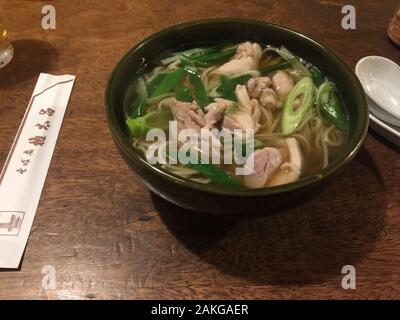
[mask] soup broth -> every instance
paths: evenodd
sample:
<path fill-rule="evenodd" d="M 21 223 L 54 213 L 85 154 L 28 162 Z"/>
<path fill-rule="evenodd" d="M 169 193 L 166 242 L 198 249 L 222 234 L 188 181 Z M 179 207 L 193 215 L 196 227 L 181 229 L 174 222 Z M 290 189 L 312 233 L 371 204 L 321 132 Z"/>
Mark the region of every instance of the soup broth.
<path fill-rule="evenodd" d="M 124 110 L 133 145 L 145 155 L 152 143 L 145 138 L 150 129 L 162 129 L 168 138 L 165 145 L 172 144 L 169 123 L 175 120 L 178 132 L 189 129 L 200 134 L 201 130 L 252 130 L 255 139 L 251 141 L 254 151 L 246 155 L 244 164 L 234 160 L 232 164 L 223 162 L 225 154 L 221 154 L 221 162 L 211 164 L 198 157 L 192 164 L 164 163 L 162 167 L 173 174 L 201 183 L 218 185 L 229 188 L 262 188 L 294 182 L 306 176 L 316 174 L 328 165 L 345 141 L 349 123 L 345 106 L 335 85 L 315 66 L 294 55 L 284 47 L 277 48 L 264 44 L 244 42 L 236 44 L 227 43 L 187 49 L 179 52 L 165 53 L 153 61 L 126 92 Z M 252 165 L 247 174 L 238 176 L 237 169 L 245 167 L 250 161 Z M 224 147 L 224 141 L 217 137 L 218 142 Z M 167 154 L 167 160 L 178 156 Z M 186 142 L 177 140 L 178 147 Z M 249 143 L 243 138 L 243 145 Z"/>

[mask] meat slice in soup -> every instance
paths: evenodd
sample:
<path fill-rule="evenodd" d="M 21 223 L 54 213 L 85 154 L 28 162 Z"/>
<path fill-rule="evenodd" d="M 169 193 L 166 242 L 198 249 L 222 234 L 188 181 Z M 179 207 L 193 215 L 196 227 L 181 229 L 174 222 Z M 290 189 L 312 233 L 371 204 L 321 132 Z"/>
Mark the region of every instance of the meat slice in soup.
<path fill-rule="evenodd" d="M 255 43 L 246 42 L 239 45 L 237 49 L 236 55 L 234 56 L 232 60 L 224 64 L 218 69 L 219 73 L 229 75 L 233 75 L 257 68 L 259 64 L 260 60 L 262 56 L 262 50 L 259 44 Z"/>
<path fill-rule="evenodd" d="M 300 177 L 301 176 L 301 172 L 296 166 L 289 162 L 285 162 L 285 163 L 281 165 L 268 184 L 268 186 L 276 186 L 285 184 L 297 181 Z"/>
<path fill-rule="evenodd" d="M 271 87 L 272 83 L 271 78 L 267 77 L 255 77 L 257 78 L 252 78 L 248 80 L 247 85 L 247 87 L 250 97 L 258 99 L 264 90 Z"/>
<path fill-rule="evenodd" d="M 251 174 L 245 176 L 244 179 L 245 185 L 250 188 L 261 188 L 265 186 L 268 181 L 273 175 L 280 166 L 282 161 L 282 157 L 281 153 L 278 149 L 274 148 L 267 147 L 259 150 L 256 150 L 253 154 L 249 156 L 248 161 L 250 162 L 254 162 L 254 167 Z"/>
<path fill-rule="evenodd" d="M 216 123 L 217 123 L 221 120 L 224 115 L 224 111 L 232 104 L 232 102 L 226 101 L 219 101 L 209 104 L 206 108 L 207 112 L 205 116 L 205 121 L 206 123 L 205 128 L 210 129 L 214 127 Z"/>
<path fill-rule="evenodd" d="M 286 162 L 284 162 L 276 172 L 270 181 L 269 180 L 268 186 L 275 186 L 289 183 L 297 181 L 300 177 L 303 166 L 303 157 L 300 146 L 296 138 L 287 138 L 284 143 L 287 150 L 286 155 Z"/>
<path fill-rule="evenodd" d="M 281 101 L 284 101 L 288 95 L 291 90 L 293 89 L 294 85 L 288 73 L 284 71 L 278 71 L 272 78 L 272 82 L 273 88 L 278 95 Z"/>
<path fill-rule="evenodd" d="M 280 108 L 282 104 L 279 100 L 279 99 L 275 91 L 270 88 L 267 88 L 263 90 L 259 99 L 260 102 L 265 108 L 273 110 Z"/>
<path fill-rule="evenodd" d="M 254 129 L 255 125 L 254 120 L 250 113 L 240 108 L 235 108 L 235 106 L 233 106 L 230 111 L 229 109 L 224 118 L 223 126 L 224 128 L 233 130 L 236 129 L 240 129 L 244 130 L 249 129 Z"/>
<path fill-rule="evenodd" d="M 182 102 L 175 100 L 177 99 L 172 99 L 169 104 L 175 119 L 178 123 L 178 130 L 187 129 L 192 129 L 200 133 L 201 128 L 205 126 L 206 123 L 203 115 L 201 115 L 198 113 L 200 109 L 196 102 L 189 103 L 187 102 Z"/>

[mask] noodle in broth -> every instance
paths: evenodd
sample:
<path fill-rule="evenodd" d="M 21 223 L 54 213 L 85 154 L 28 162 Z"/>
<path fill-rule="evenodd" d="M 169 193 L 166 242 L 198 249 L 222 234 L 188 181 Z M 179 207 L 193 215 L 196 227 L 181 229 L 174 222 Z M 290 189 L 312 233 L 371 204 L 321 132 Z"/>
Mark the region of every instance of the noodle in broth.
<path fill-rule="evenodd" d="M 200 127 L 207 118 L 211 104 L 226 104 L 225 109 L 216 115 L 220 117 L 213 127 L 224 126 L 230 121 L 240 128 L 245 129 L 230 113 L 234 106 L 247 113 L 246 117 L 253 120 L 255 133 L 254 137 L 260 145 L 254 153 L 256 167 L 253 173 L 254 179 L 235 175 L 236 164 L 207 165 L 215 167 L 210 170 L 203 170 L 199 167 L 179 164 L 162 164 L 163 169 L 181 177 L 205 184 L 214 184 L 229 187 L 223 183 L 228 181 L 219 171 L 238 181 L 241 186 L 251 188 L 267 187 L 274 185 L 293 182 L 303 177 L 317 173 L 328 165 L 335 153 L 344 144 L 348 123 L 346 113 L 335 85 L 314 66 L 306 63 L 285 48 L 276 48 L 247 42 L 234 45 L 217 45 L 213 47 L 196 48 L 166 55 L 161 59 L 155 59 L 153 68 L 141 77 L 136 84 L 138 90 L 133 103 L 128 103 L 130 109 L 126 111 L 127 123 L 132 132 L 133 146 L 145 154 L 151 144 L 143 134 L 137 134 L 138 119 L 146 119 L 146 115 L 171 112 L 175 121 L 192 114 L 193 119 L 185 119 L 179 123 L 182 127 L 191 122 Z M 240 97 L 239 89 L 250 98 L 251 108 L 246 109 Z M 201 108 L 201 89 L 205 91 L 207 103 Z M 294 98 L 293 106 L 287 106 L 292 96 L 297 89 L 301 92 Z M 223 86 L 234 83 L 234 96 Z M 172 87 L 174 73 L 182 79 Z M 286 84 L 291 89 L 282 96 L 280 91 Z M 179 115 L 179 108 L 188 108 L 186 114 Z M 187 94 L 183 101 L 178 100 L 180 92 Z M 300 154 L 301 160 L 293 160 L 293 154 Z M 257 169 L 257 164 L 262 163 L 265 168 Z M 261 87 L 255 89 L 250 86 L 255 83 Z M 300 117 L 295 115 L 297 111 L 304 114 Z M 305 104 L 309 96 L 311 103 Z M 294 125 L 294 117 L 299 117 Z M 162 129 L 168 134 L 168 128 Z M 262 159 L 267 159 L 265 165 Z M 283 83 L 280 88 L 279 80 Z M 243 80 L 236 83 L 239 78 Z"/>

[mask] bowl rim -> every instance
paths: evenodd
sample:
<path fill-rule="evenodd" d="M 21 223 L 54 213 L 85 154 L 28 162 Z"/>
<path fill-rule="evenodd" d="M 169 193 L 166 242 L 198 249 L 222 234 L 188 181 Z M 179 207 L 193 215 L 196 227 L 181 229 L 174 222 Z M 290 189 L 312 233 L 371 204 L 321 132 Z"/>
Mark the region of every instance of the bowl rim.
<path fill-rule="evenodd" d="M 255 197 L 287 193 L 315 184 L 327 179 L 340 169 L 348 164 L 356 155 L 360 148 L 367 133 L 369 122 L 369 114 L 365 94 L 362 86 L 358 78 L 353 71 L 335 52 L 309 37 L 299 32 L 289 28 L 272 23 L 258 20 L 235 18 L 219 18 L 215 19 L 205 19 L 186 22 L 171 26 L 154 33 L 142 40 L 133 47 L 122 57 L 114 68 L 107 82 L 105 96 L 105 112 L 109 128 L 115 143 L 129 158 L 142 168 L 156 173 L 159 177 L 167 180 L 177 185 L 203 192 L 228 196 Z M 139 51 L 145 44 L 171 32 L 176 32 L 185 28 L 211 24 L 214 23 L 228 24 L 235 23 L 257 25 L 290 33 L 308 42 L 312 45 L 323 51 L 345 69 L 356 87 L 353 93 L 359 102 L 361 118 L 357 121 L 363 121 L 357 132 L 356 142 L 348 153 L 339 157 L 331 164 L 317 173 L 303 178 L 295 182 L 278 186 L 256 189 L 241 188 L 235 189 L 231 189 L 213 185 L 203 184 L 184 178 L 180 177 L 158 167 L 150 164 L 136 151 L 124 133 L 118 120 L 113 111 L 113 102 L 111 98 L 112 93 L 111 87 L 115 80 L 118 72 L 129 57 Z"/>

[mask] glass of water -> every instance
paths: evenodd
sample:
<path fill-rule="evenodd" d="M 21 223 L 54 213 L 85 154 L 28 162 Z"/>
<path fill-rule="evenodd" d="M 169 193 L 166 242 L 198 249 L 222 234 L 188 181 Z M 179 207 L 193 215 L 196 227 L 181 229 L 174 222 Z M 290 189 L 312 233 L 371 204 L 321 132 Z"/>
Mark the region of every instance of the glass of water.
<path fill-rule="evenodd" d="M 0 69 L 6 65 L 10 62 L 13 56 L 14 50 L 11 42 L 9 39 L 7 30 L 5 28 L 0 19 Z"/>

